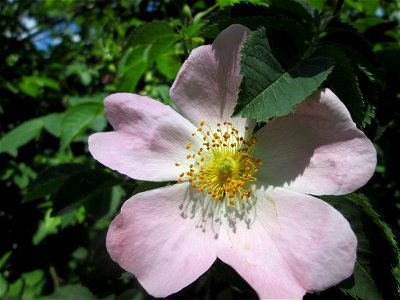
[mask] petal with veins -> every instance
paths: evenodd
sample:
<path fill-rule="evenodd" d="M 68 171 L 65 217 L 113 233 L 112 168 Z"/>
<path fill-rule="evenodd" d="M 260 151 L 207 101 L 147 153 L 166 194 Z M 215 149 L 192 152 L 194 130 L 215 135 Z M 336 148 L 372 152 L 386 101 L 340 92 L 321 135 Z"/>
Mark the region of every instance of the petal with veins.
<path fill-rule="evenodd" d="M 247 28 L 241 25 L 235 24 L 222 31 L 215 40 L 212 45 L 201 46 L 193 50 L 188 59 L 184 62 L 170 91 L 171 98 L 175 103 L 182 114 L 194 124 L 197 124 L 204 119 L 214 126 L 219 122 L 224 121 L 229 121 L 237 100 L 239 86 L 241 81 L 239 61 L 241 47 L 249 32 Z M 235 127 L 240 127 L 238 123 L 243 124 L 247 119 L 239 118 L 233 119 Z"/>
<path fill-rule="evenodd" d="M 191 133 L 197 130 L 191 123 L 176 112 L 170 107 L 147 97 L 124 93 L 110 95 L 105 100 L 105 110 L 107 117 L 115 131 L 111 132 L 93 134 L 89 138 L 89 149 L 94 158 L 106 166 L 135 179 L 153 181 L 172 181 L 177 179 L 180 173 L 187 169 L 183 166 L 175 167 L 175 163 L 183 162 L 189 152 L 185 147 L 192 137 Z M 199 140 L 192 140 L 197 149 L 201 146 Z"/>
<path fill-rule="evenodd" d="M 320 291 L 335 285 L 350 276 L 353 271 L 356 256 L 357 240 L 347 220 L 336 210 L 328 204 L 314 197 L 278 188 L 256 191 L 255 209 L 255 216 L 251 222 L 242 222 L 239 217 L 234 226 L 228 222 L 222 222 L 219 235 L 217 254 L 220 259 L 234 268 L 255 290 L 262 299 L 301 299 L 306 292 Z"/>
<path fill-rule="evenodd" d="M 121 267 L 135 275 L 138 280 L 149 293 L 156 297 L 164 297 L 180 290 L 190 284 L 206 271 L 216 259 L 216 236 L 218 232 L 218 224 L 214 224 L 211 214 L 216 216 L 216 212 L 195 196 L 187 183 L 183 183 L 138 194 L 125 202 L 119 215 L 115 218 L 110 227 L 107 236 L 107 248 L 111 256 Z"/>
<path fill-rule="evenodd" d="M 374 172 L 376 164 L 376 152 L 370 140 L 356 126 L 352 120 L 348 111 L 342 102 L 328 88 L 316 93 L 300 104 L 294 113 L 286 116 L 273 119 L 265 126 L 256 133 L 257 141 L 257 146 L 254 152 L 254 156 L 263 160 L 263 165 L 260 169 L 257 179 L 260 184 L 283 187 L 302 193 L 318 195 L 339 195 L 352 192 L 365 184 L 370 178 Z"/>

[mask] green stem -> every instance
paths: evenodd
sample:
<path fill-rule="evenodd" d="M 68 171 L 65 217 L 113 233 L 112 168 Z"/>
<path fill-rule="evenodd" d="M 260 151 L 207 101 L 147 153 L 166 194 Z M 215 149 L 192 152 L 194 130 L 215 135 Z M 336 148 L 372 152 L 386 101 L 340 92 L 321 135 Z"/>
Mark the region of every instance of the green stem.
<path fill-rule="evenodd" d="M 316 46 L 319 42 L 320 38 L 320 34 L 325 31 L 327 27 L 330 23 L 336 19 L 338 19 L 340 15 L 344 1 L 345 0 L 338 0 L 333 10 L 333 15 L 326 13 L 325 14 L 322 18 L 317 29 L 317 31 L 312 38 L 311 41 L 310 45 L 306 51 L 303 56 L 303 59 L 308 57 L 313 53 L 316 48 Z"/>
<path fill-rule="evenodd" d="M 55 269 L 54 266 L 50 266 L 49 268 L 49 272 L 52 279 L 53 285 L 53 287 L 54 291 L 58 289 L 60 286 L 60 279 L 57 274 Z"/>

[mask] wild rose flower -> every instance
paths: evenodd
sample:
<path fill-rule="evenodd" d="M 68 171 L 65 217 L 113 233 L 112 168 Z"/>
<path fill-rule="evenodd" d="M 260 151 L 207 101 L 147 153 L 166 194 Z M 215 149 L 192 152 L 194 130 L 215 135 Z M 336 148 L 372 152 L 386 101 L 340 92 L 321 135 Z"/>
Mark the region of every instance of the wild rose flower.
<path fill-rule="evenodd" d="M 318 91 L 301 103 L 293 114 L 273 119 L 253 135 L 254 122 L 243 118 L 230 119 L 237 97 L 240 83 L 239 66 L 240 50 L 249 30 L 241 25 L 232 25 L 221 33 L 212 44 L 194 49 L 182 67 L 170 91 L 171 97 L 181 114 L 170 107 L 147 97 L 124 93 L 111 95 L 105 99 L 105 112 L 115 131 L 95 134 L 89 138 L 89 148 L 94 158 L 103 164 L 134 179 L 152 181 L 177 181 L 177 184 L 137 194 L 125 202 L 120 213 L 111 224 L 107 237 L 107 248 L 111 256 L 123 268 L 132 273 L 149 293 L 156 297 L 164 297 L 180 290 L 194 281 L 210 267 L 217 257 L 235 269 L 254 289 L 262 299 L 301 299 L 305 293 L 323 290 L 340 282 L 352 274 L 355 262 L 357 240 L 349 224 L 341 214 L 328 204 L 310 195 L 340 195 L 352 192 L 366 183 L 373 174 L 376 164 L 376 153 L 370 140 L 356 127 L 343 103 L 328 88 Z"/>

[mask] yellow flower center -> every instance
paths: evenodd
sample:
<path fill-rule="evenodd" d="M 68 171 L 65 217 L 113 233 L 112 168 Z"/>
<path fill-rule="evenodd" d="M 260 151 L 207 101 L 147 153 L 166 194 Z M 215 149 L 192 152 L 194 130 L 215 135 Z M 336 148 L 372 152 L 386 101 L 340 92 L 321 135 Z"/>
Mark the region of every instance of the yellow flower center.
<path fill-rule="evenodd" d="M 224 156 L 220 158 L 215 160 L 215 169 L 216 173 L 221 180 L 226 180 L 228 177 L 232 177 L 232 175 L 236 174 L 237 170 L 237 162 L 232 157 L 228 156 Z"/>
<path fill-rule="evenodd" d="M 201 140 L 203 147 L 197 149 L 193 149 L 192 141 L 187 144 L 186 149 L 191 150 L 191 154 L 186 155 L 186 163 L 175 163 L 176 166 L 184 165 L 188 165 L 188 170 L 180 174 L 180 176 L 177 180 L 178 183 L 188 180 L 193 188 L 198 192 L 207 192 L 210 196 L 216 200 L 228 198 L 231 205 L 234 205 L 236 199 L 241 199 L 250 198 L 251 192 L 250 183 L 256 180 L 254 176 L 258 171 L 257 167 L 261 165 L 263 161 L 252 158 L 252 153 L 256 143 L 255 137 L 250 137 L 247 126 L 244 136 L 240 136 L 238 130 L 233 127 L 232 123 L 224 121 L 223 125 L 217 123 L 217 128 L 213 130 L 202 120 L 199 129 L 191 135 Z"/>

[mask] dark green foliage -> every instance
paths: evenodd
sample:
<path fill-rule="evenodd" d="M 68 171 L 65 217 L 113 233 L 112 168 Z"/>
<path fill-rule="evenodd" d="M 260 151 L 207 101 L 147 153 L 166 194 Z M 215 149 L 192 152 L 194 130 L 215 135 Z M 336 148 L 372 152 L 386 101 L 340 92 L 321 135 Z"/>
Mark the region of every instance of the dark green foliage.
<path fill-rule="evenodd" d="M 353 276 L 340 285 L 341 290 L 347 294 L 362 299 L 388 299 L 399 296 L 399 291 L 398 280 L 396 283 L 396 275 L 400 260 L 400 254 L 398 246 L 392 231 L 388 225 L 383 221 L 381 217 L 373 208 L 365 196 L 356 194 L 351 194 L 345 197 L 326 197 L 322 198 L 332 205 L 342 213 L 349 221 L 358 238 L 358 246 L 356 267 Z M 377 274 L 384 276 L 383 271 L 384 269 L 387 277 L 383 280 L 374 280 Z M 392 274 L 392 276 L 387 276 L 388 269 Z M 379 248 L 379 252 L 375 251 Z M 388 291 L 396 291 L 395 293 Z"/>
<path fill-rule="evenodd" d="M 176 54 L 173 47 L 180 37 L 174 30 L 172 26 L 168 22 L 160 21 L 154 21 L 140 26 L 129 35 L 126 42 L 127 51 L 119 65 L 120 78 L 119 79 L 118 90 L 127 92 L 131 92 L 135 91 L 138 82 L 148 68 L 157 60 L 157 66 L 160 72 L 169 79 L 174 78 L 180 66 L 180 62 L 177 61 Z"/>
<path fill-rule="evenodd" d="M 333 58 L 335 61 L 335 65 L 332 71 L 327 78 L 329 86 L 333 91 L 344 103 L 350 112 L 355 122 L 363 127 L 365 126 L 364 117 L 365 104 L 363 98 L 355 71 L 348 57 L 346 57 L 340 49 L 331 44 L 331 45 L 321 46 L 314 54 L 322 55 Z"/>
<path fill-rule="evenodd" d="M 234 114 L 254 119 L 258 121 L 266 121 L 275 116 L 282 116 L 294 111 L 298 103 L 299 103 L 319 88 L 332 70 L 333 61 L 327 57 L 312 57 L 301 60 L 292 66 L 290 63 L 292 59 L 288 59 L 286 62 L 282 63 L 282 59 L 277 59 L 281 54 L 277 55 L 275 54 L 278 49 L 285 48 L 277 43 L 272 47 L 270 43 L 271 37 L 268 36 L 266 29 L 261 29 L 252 33 L 247 40 L 242 50 L 241 71 L 243 77 L 238 102 L 235 108 Z"/>

